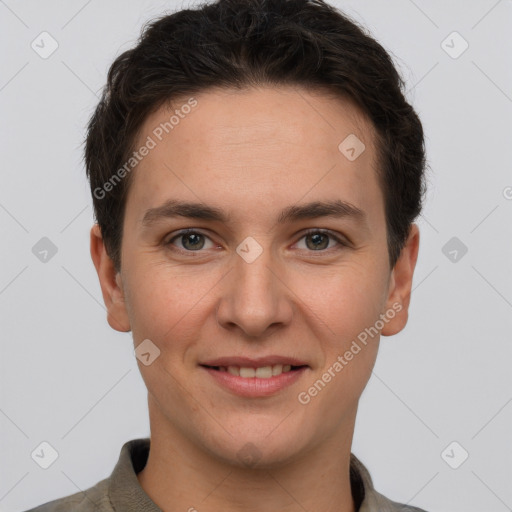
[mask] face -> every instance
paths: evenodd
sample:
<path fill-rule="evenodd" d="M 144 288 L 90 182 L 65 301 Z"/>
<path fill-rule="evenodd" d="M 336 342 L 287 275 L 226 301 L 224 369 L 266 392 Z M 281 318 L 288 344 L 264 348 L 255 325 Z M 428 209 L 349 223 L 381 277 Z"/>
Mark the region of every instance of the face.
<path fill-rule="evenodd" d="M 411 282 L 418 248 L 418 234 L 415 226 L 395 268 L 389 267 L 383 194 L 377 182 L 374 132 L 364 117 L 349 101 L 290 87 L 241 90 L 210 90 L 195 96 L 195 107 L 179 110 L 187 101 L 173 103 L 172 110 L 162 107 L 145 120 L 136 148 L 151 139 L 156 143 L 133 171 L 124 220 L 120 273 L 116 275 L 96 227 L 92 230 L 91 247 L 108 310 L 110 326 L 121 331 L 132 331 L 135 348 L 145 339 L 152 363 L 137 362 L 149 393 L 152 434 L 157 429 L 228 463 L 240 464 L 244 453 L 268 466 L 291 461 L 315 448 L 351 438 L 358 401 L 373 368 L 381 335 L 396 334 L 406 324 Z M 168 133 L 159 129 L 177 109 L 184 113 Z M 338 147 L 350 135 L 348 146 Z"/>

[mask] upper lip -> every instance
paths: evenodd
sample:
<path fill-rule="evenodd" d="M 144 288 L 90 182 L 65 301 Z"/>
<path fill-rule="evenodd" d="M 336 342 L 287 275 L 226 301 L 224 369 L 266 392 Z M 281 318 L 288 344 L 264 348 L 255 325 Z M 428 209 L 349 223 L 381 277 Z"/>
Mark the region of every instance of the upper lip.
<path fill-rule="evenodd" d="M 307 363 L 298 359 L 291 357 L 274 355 L 256 358 L 240 357 L 222 357 L 208 360 L 201 363 L 200 364 L 204 366 L 221 366 L 225 367 L 232 366 L 255 368 L 267 366 L 271 366 L 280 364 L 284 365 L 299 366 L 307 366 Z"/>

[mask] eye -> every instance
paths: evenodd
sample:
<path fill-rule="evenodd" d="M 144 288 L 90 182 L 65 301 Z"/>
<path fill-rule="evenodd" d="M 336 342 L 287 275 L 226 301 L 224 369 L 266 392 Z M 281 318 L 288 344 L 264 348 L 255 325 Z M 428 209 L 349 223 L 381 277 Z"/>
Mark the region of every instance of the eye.
<path fill-rule="evenodd" d="M 330 231 L 317 229 L 312 229 L 307 232 L 300 240 L 306 240 L 305 244 L 306 248 L 312 251 L 323 251 L 327 249 L 333 248 L 329 241 L 334 240 L 338 246 L 346 247 L 347 243 L 345 242 L 339 237 L 335 235 Z M 303 246 L 298 248 L 303 249 Z M 342 247 L 338 247 L 339 250 Z"/>
<path fill-rule="evenodd" d="M 181 246 L 177 248 L 185 252 L 197 252 L 204 248 L 208 249 L 209 248 L 213 248 L 214 246 L 213 242 L 205 235 L 197 231 L 191 229 L 187 229 L 180 232 L 164 244 L 167 245 L 175 245 L 173 241 L 178 240 Z M 208 247 L 208 243 L 205 242 L 205 240 L 210 240 L 210 246 Z"/>
<path fill-rule="evenodd" d="M 333 233 L 327 230 L 315 229 L 311 229 L 301 237 L 296 244 L 300 245 L 300 241 L 305 240 L 305 247 L 297 247 L 301 250 L 305 250 L 317 252 L 323 252 L 329 249 L 340 249 L 349 245 Z M 178 251 L 185 252 L 201 252 L 202 249 L 211 249 L 216 246 L 208 236 L 194 229 L 186 229 L 178 233 L 165 243 L 166 246 L 175 246 Z"/>

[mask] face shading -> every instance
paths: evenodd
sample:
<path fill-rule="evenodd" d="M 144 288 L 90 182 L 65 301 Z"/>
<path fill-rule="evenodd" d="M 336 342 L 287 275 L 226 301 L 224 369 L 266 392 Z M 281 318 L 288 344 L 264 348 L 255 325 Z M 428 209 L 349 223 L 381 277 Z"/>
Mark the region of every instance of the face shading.
<path fill-rule="evenodd" d="M 389 266 L 383 194 L 378 183 L 374 134 L 371 125 L 351 102 L 325 94 L 287 87 L 269 87 L 245 90 L 211 89 L 195 96 L 198 105 L 158 140 L 153 130 L 167 121 L 180 103 L 174 99 L 173 109 L 162 107 L 147 118 L 139 134 L 139 146 L 151 136 L 157 143 L 134 169 L 124 218 L 120 273 L 117 277 L 119 299 L 109 305 L 109 323 L 118 330 L 132 330 L 135 346 L 146 340 L 160 352 L 150 365 L 138 364 L 148 390 L 152 429 L 199 448 L 218 459 L 241 465 L 245 456 L 270 466 L 300 458 L 314 447 L 350 443 L 359 398 L 371 374 L 379 345 L 379 333 L 394 334 L 405 326 L 415 251 L 392 270 Z"/>

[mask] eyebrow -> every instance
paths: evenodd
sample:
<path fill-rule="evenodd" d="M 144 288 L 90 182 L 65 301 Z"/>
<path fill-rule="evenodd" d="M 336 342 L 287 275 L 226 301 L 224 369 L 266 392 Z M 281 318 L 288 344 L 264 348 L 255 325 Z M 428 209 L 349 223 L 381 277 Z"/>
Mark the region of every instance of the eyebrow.
<path fill-rule="evenodd" d="M 282 224 L 307 219 L 313 219 L 321 217 L 352 218 L 359 222 L 366 222 L 366 215 L 364 211 L 348 202 L 337 199 L 329 201 L 316 201 L 304 204 L 288 206 L 281 211 L 278 217 L 277 223 Z M 226 224 L 230 222 L 230 216 L 221 209 L 201 203 L 183 201 L 170 199 L 160 206 L 146 210 L 141 224 L 146 228 L 162 220 L 178 217 L 215 221 Z"/>

